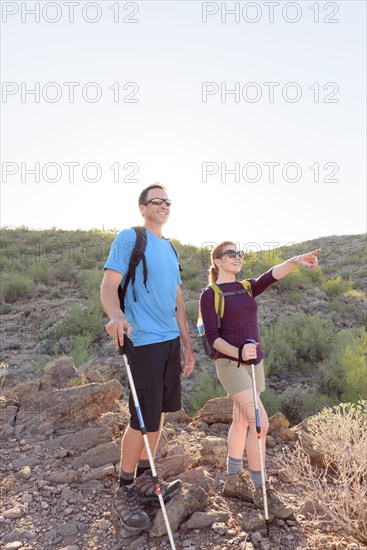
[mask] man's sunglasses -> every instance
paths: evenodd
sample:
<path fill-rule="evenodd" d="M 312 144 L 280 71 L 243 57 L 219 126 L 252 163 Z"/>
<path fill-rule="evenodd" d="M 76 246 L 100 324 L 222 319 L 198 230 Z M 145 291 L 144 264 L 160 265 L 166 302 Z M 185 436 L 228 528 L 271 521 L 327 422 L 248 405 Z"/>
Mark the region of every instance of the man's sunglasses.
<path fill-rule="evenodd" d="M 167 207 L 170 207 L 172 203 L 173 202 L 169 199 L 155 198 L 153 198 L 141 204 L 146 205 L 147 205 L 150 203 L 155 206 L 161 206 L 164 202 Z"/>
<path fill-rule="evenodd" d="M 226 255 L 230 258 L 235 258 L 237 255 L 239 258 L 243 258 L 244 254 L 244 252 L 242 251 L 230 250 L 226 250 L 219 256 L 221 257 L 225 255 Z"/>

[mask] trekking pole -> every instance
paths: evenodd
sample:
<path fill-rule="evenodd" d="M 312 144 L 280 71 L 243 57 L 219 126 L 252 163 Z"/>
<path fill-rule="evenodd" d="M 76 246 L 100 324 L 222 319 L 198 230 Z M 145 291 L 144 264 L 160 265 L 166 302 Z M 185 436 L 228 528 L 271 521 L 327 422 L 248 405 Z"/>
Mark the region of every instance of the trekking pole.
<path fill-rule="evenodd" d="M 251 364 L 253 395 L 255 414 L 255 419 L 259 450 L 260 465 L 262 485 L 262 488 L 264 507 L 265 522 L 267 533 L 269 536 L 269 521 L 268 506 L 266 489 L 264 460 L 263 456 L 261 440 L 261 429 L 260 418 L 257 395 L 255 373 L 255 365 L 252 359 L 251 361 L 246 361 L 246 364 Z M 247 339 L 245 343 L 255 343 L 255 340 L 251 339 Z"/>
<path fill-rule="evenodd" d="M 129 383 L 133 398 L 134 404 L 138 418 L 141 434 L 142 434 L 148 457 L 155 489 L 157 493 L 165 523 L 172 550 L 176 550 L 176 549 L 165 506 L 160 486 L 151 451 L 146 429 L 142 415 L 136 391 L 134 382 L 129 364 L 126 353 L 128 347 L 133 352 L 133 344 L 129 338 L 124 334 L 124 345 L 119 347 L 119 352 L 123 358 L 127 372 Z"/>

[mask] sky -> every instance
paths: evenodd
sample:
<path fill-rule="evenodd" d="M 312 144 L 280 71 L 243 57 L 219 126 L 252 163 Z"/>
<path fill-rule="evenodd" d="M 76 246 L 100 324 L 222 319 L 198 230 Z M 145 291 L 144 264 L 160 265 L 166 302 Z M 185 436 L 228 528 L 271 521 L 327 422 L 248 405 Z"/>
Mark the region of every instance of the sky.
<path fill-rule="evenodd" d="M 157 181 L 164 185 L 172 201 L 171 216 L 163 234 L 194 245 L 232 240 L 244 247 L 248 243 L 276 243 L 280 245 L 333 235 L 356 234 L 366 231 L 366 107 L 366 5 L 365 1 L 309 2 L 260 1 L 242 2 L 158 1 L 132 2 L 108 1 L 45 1 L 33 2 L 1 2 L 1 63 L 2 67 L 1 126 L 1 226 L 26 226 L 36 229 L 56 227 L 67 229 L 121 229 L 142 223 L 136 201 L 141 189 Z"/>

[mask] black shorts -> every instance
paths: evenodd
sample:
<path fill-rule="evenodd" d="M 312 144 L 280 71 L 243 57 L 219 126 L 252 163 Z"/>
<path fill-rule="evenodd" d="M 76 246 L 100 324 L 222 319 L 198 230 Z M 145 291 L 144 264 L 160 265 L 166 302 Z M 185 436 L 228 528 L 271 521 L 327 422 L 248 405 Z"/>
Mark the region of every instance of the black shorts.
<path fill-rule="evenodd" d="M 178 336 L 176 339 L 154 344 L 135 347 L 133 363 L 131 369 L 142 415 L 147 432 L 155 432 L 159 430 L 161 412 L 173 412 L 181 409 L 181 364 L 180 341 Z M 130 390 L 129 401 L 129 408 L 131 416 L 130 426 L 139 431 L 140 427 L 132 395 Z"/>

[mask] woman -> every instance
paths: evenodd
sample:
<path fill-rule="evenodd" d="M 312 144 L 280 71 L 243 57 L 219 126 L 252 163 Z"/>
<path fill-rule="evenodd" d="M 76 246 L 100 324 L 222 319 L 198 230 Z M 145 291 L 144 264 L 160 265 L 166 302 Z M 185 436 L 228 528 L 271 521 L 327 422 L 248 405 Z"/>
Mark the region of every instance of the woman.
<path fill-rule="evenodd" d="M 266 435 L 269 426 L 267 414 L 261 401 L 260 394 L 265 388 L 263 361 L 263 352 L 261 348 L 257 318 L 257 306 L 255 298 L 272 284 L 289 274 L 299 265 L 315 269 L 318 265 L 317 255 L 321 249 L 317 249 L 312 252 L 294 257 L 272 268 L 256 279 L 248 279 L 251 285 L 251 292 L 228 295 L 224 299 L 224 311 L 219 329 L 217 315 L 214 304 L 214 291 L 209 287 L 204 290 L 200 299 L 200 307 L 207 340 L 214 347 L 217 374 L 223 386 L 233 402 L 233 417 L 228 436 L 227 472 L 223 492 L 226 496 L 235 496 L 249 502 L 253 502 L 257 508 L 263 508 L 263 501 L 259 449 L 256 431 L 252 388 L 251 369 L 245 362 L 250 360 L 255 363 L 255 374 L 261 425 L 261 440 L 264 458 L 265 452 Z M 237 249 L 235 243 L 226 241 L 214 248 L 211 255 L 212 263 L 209 269 L 209 283 L 216 283 L 224 293 L 244 290 L 243 285 L 235 278 L 241 269 L 243 252 Z M 286 505 L 267 481 L 267 494 L 269 515 L 285 519 L 293 514 L 292 508 Z M 245 449 L 248 459 L 250 480 L 245 474 L 242 468 Z M 239 349 L 248 338 L 256 342 L 245 344 L 239 358 Z"/>

